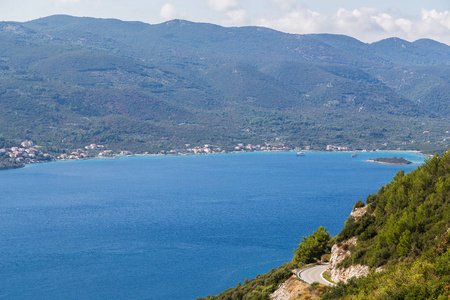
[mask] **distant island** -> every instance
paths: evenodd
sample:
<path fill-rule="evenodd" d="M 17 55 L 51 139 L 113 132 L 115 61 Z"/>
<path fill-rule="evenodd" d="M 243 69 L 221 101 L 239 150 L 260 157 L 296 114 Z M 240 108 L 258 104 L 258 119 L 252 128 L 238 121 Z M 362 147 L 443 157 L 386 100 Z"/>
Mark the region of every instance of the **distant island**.
<path fill-rule="evenodd" d="M 402 157 L 397 158 L 395 156 L 391 158 L 387 157 L 384 157 L 372 159 L 366 160 L 369 162 L 379 163 L 384 164 L 403 165 L 407 165 L 412 164 L 412 162 L 407 160 Z"/>

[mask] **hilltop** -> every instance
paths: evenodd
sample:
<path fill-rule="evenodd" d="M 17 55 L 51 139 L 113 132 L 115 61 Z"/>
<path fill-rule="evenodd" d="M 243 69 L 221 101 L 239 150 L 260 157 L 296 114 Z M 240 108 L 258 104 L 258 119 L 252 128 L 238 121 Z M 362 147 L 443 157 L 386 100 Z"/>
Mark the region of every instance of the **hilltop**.
<path fill-rule="evenodd" d="M 346 146 L 352 149 L 417 149 L 429 151 L 448 148 L 450 105 L 450 46 L 431 40 L 419 40 L 411 43 L 397 38 L 367 44 L 347 36 L 324 34 L 294 35 L 259 27 L 228 27 L 177 20 L 155 25 L 111 19 L 80 18 L 63 15 L 56 15 L 28 22 L 0 22 L 0 35 L 0 148 L 11 147 L 24 140 L 32 140 L 54 153 L 76 149 L 92 143 L 103 144 L 112 149 L 152 153 L 184 148 L 186 143 L 198 146 L 209 144 L 224 148 L 233 147 L 238 143 L 259 144 L 278 142 L 293 147 L 321 150 L 330 144 Z"/>

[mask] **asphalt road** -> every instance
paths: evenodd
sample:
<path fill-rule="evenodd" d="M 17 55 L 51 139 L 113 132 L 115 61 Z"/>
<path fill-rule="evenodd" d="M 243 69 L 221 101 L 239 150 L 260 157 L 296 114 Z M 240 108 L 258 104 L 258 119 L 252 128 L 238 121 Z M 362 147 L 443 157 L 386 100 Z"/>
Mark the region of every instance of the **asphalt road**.
<path fill-rule="evenodd" d="M 323 278 L 322 273 L 328 268 L 329 264 L 320 264 L 304 270 L 300 271 L 297 275 L 299 278 L 309 284 L 313 283 L 314 282 L 319 282 L 320 284 L 329 285 L 329 286 L 334 284 L 327 281 Z"/>

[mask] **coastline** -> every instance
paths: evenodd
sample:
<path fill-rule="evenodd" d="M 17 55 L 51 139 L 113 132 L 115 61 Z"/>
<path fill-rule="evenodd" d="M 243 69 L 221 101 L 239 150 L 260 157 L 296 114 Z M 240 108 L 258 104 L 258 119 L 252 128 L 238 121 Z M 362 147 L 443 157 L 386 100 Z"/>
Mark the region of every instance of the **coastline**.
<path fill-rule="evenodd" d="M 154 157 L 158 156 L 162 157 L 179 156 L 204 156 L 215 155 L 232 154 L 255 153 L 265 153 L 298 152 L 298 150 L 289 149 L 291 150 L 271 150 L 249 151 L 235 151 L 216 153 L 176 153 L 172 154 L 152 153 L 138 153 L 129 155 L 113 154 L 110 156 L 97 156 L 87 157 L 75 159 L 68 159 L 54 158 L 53 160 L 45 161 L 35 161 L 27 162 L 20 166 L 16 166 L 11 168 L 0 169 L 0 171 L 3 171 L 23 168 L 29 165 L 56 162 L 69 162 L 93 160 L 102 159 L 113 159 L 135 157 Z M 409 153 L 422 156 L 429 156 L 423 153 L 419 150 L 380 150 L 376 150 L 354 151 L 331 151 L 317 150 L 319 151 L 311 150 L 302 150 L 306 153 L 364 153 L 387 152 L 394 152 Z M 382 162 L 376 161 L 369 159 L 364 162 L 376 163 L 390 165 L 409 165 L 407 164 L 401 164 Z M 420 163 L 413 162 L 411 163 L 415 165 Z"/>

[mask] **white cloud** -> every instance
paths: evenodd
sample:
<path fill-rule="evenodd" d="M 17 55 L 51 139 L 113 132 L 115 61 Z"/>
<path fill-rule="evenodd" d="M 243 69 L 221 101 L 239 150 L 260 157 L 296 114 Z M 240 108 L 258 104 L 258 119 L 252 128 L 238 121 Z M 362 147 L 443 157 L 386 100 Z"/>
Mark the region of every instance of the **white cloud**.
<path fill-rule="evenodd" d="M 448 11 L 439 12 L 435 10 L 432 10 L 428 11 L 424 9 L 422 9 L 422 20 L 425 22 L 436 22 L 450 29 L 450 12 Z"/>
<path fill-rule="evenodd" d="M 232 10 L 227 12 L 226 15 L 229 19 L 229 22 L 234 25 L 239 25 L 244 24 L 247 22 L 248 18 L 247 12 L 245 9 L 239 8 L 241 9 Z"/>
<path fill-rule="evenodd" d="M 323 26 L 323 22 L 327 21 L 326 20 L 326 16 L 322 16 L 318 13 L 302 7 L 298 6 L 290 12 L 286 12 L 284 16 L 276 19 L 270 19 L 266 18 L 260 19 L 257 25 L 277 29 L 283 31 L 295 33 L 314 33 L 320 31 Z M 284 1 L 281 5 L 285 5 Z"/>
<path fill-rule="evenodd" d="M 164 21 L 171 20 L 181 17 L 181 16 L 173 5 L 169 3 L 166 3 L 161 7 L 159 15 L 161 19 L 166 20 Z"/>
<path fill-rule="evenodd" d="M 380 34 L 388 30 L 393 30 L 393 21 L 391 15 L 384 13 L 379 13 L 376 9 L 372 8 L 364 7 L 350 11 L 341 8 L 332 16 L 327 19 L 326 23 L 330 25 L 331 33 L 339 33 L 348 34 L 360 38 L 364 36 L 369 39 L 373 38 L 374 35 Z"/>
<path fill-rule="evenodd" d="M 411 32 L 412 29 L 414 24 L 411 20 L 406 19 L 402 18 L 400 18 L 395 20 L 396 25 L 403 31 L 406 32 Z"/>
<path fill-rule="evenodd" d="M 209 6 L 210 7 L 215 10 L 220 11 L 226 11 L 232 9 L 234 9 L 238 7 L 238 3 L 237 0 L 208 0 L 207 2 Z"/>
<path fill-rule="evenodd" d="M 247 10 L 245 10 L 237 0 L 207 0 L 207 3 L 210 8 L 217 11 L 223 15 L 223 21 L 224 25 L 230 26 L 243 25 L 248 23 L 248 17 Z"/>
<path fill-rule="evenodd" d="M 418 33 L 422 35 L 429 35 L 433 37 L 442 36 L 446 36 L 447 43 L 450 43 L 450 12 L 448 11 L 439 12 L 435 10 L 429 10 L 422 9 L 422 21 L 416 25 L 414 29 Z"/>
<path fill-rule="evenodd" d="M 426 37 L 435 39 L 446 43 L 450 43 L 450 11 L 444 11 L 428 10 L 422 9 L 421 14 L 421 18 L 407 18 L 397 17 L 389 13 L 382 12 L 374 8 L 364 7 L 352 10 L 348 10 L 340 8 L 331 16 L 324 15 L 297 4 L 290 0 L 273 0 L 284 12 L 283 16 L 276 18 L 262 18 L 258 20 L 257 25 L 272 28 L 286 32 L 303 34 L 312 33 L 327 33 L 344 34 L 352 36 L 366 42 L 371 42 L 394 36 L 413 41 L 420 38 Z"/>

